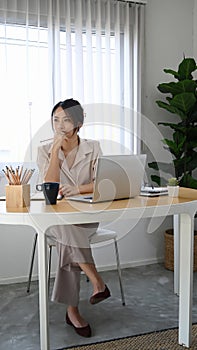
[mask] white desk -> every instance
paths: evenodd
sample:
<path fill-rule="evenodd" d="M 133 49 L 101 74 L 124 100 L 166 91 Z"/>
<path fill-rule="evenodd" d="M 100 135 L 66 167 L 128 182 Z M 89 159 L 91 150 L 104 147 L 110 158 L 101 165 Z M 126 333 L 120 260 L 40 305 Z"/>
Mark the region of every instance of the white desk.
<path fill-rule="evenodd" d="M 38 252 L 39 274 L 39 294 L 40 316 L 40 344 L 41 350 L 50 350 L 49 340 L 47 280 L 47 256 L 46 252 L 47 246 L 45 232 L 47 228 L 53 225 L 85 223 L 109 221 L 110 222 L 117 219 L 118 216 L 120 220 L 129 219 L 156 217 L 165 217 L 169 215 L 179 215 L 180 219 L 180 244 L 179 248 L 180 262 L 180 277 L 179 284 L 180 288 L 179 307 L 179 344 L 189 347 L 191 343 L 192 309 L 193 281 L 193 236 L 194 216 L 197 210 L 197 191 L 189 189 L 180 189 L 180 198 L 172 198 L 167 196 L 151 198 L 142 197 L 138 197 L 134 199 L 117 201 L 110 203 L 109 202 L 94 204 L 61 201 L 56 205 L 50 206 L 46 206 L 43 201 L 32 201 L 29 208 L 19 209 L 12 209 L 6 210 L 5 202 L 0 202 L 0 224 L 13 224 L 28 225 L 34 228 L 38 234 Z"/>

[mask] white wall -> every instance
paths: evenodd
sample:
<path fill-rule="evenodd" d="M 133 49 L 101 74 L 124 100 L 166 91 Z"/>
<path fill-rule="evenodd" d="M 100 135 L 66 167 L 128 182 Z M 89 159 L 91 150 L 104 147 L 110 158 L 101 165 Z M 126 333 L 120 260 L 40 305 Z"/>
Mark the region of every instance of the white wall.
<path fill-rule="evenodd" d="M 143 111 L 144 115 L 156 125 L 162 137 L 169 136 L 171 132 L 169 128 L 157 125 L 157 121 L 172 121 L 172 117 L 176 123 L 179 118 L 158 107 L 155 102 L 157 100 L 164 99 L 164 96 L 158 91 L 157 86 L 160 83 L 170 81 L 174 78 L 172 76 L 163 72 L 163 68 L 170 68 L 176 70 L 184 55 L 187 57 L 193 56 L 193 42 L 196 42 L 193 37 L 194 19 L 193 14 L 194 4 L 194 0 L 185 1 L 187 0 L 149 0 L 146 9 L 145 36 L 145 56 L 144 79 L 145 83 L 144 88 Z M 161 152 L 161 143 L 155 145 L 154 151 L 158 158 Z M 153 134 L 146 135 L 146 129 L 142 132 L 150 143 L 154 142 Z M 159 150 L 157 155 L 157 147 Z M 168 152 L 165 152 L 167 157 Z"/>
<path fill-rule="evenodd" d="M 162 72 L 163 68 L 172 68 L 176 69 L 183 56 L 183 52 L 187 56 L 193 56 L 193 50 L 197 50 L 193 34 L 197 32 L 194 29 L 194 0 L 149 0 L 146 9 L 146 24 L 144 65 L 143 114 L 157 126 L 157 121 L 170 120 L 171 116 L 158 108 L 155 102 L 160 96 L 156 88 L 159 83 L 166 80 L 167 76 Z M 163 234 L 166 227 L 172 226 L 172 218 L 167 218 L 160 227 L 159 219 L 150 220 L 148 219 L 136 223 L 132 221 L 112 223 L 109 228 L 115 228 L 119 235 L 119 246 L 122 266 L 130 266 L 150 263 L 163 260 Z M 33 238 L 34 234 L 33 230 L 25 227 L 13 227 L 0 225 L 1 236 L 0 253 L 0 282 L 5 283 L 26 280 L 29 267 Z M 98 267 L 105 269 L 114 266 L 114 258 L 112 246 L 106 245 L 94 250 L 95 257 Z M 154 142 L 152 133 L 146 135 L 148 142 Z M 54 254 L 53 271 L 55 271 L 56 254 Z M 166 130 L 160 130 L 166 135 L 170 132 Z M 155 143 L 154 147 L 155 149 L 159 146 Z M 34 273 L 35 277 L 37 273 L 36 267 Z"/>

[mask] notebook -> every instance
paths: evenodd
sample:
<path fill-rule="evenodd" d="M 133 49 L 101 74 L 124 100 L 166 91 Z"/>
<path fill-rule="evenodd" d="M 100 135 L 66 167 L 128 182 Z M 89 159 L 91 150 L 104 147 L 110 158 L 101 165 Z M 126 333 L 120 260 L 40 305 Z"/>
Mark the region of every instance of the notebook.
<path fill-rule="evenodd" d="M 168 195 L 168 191 L 167 187 L 160 187 L 148 186 L 144 186 L 141 188 L 141 192 L 140 195 L 143 196 L 153 197 L 157 196 Z"/>
<path fill-rule="evenodd" d="M 97 168 L 96 173 L 94 184 L 94 189 L 93 194 L 87 195 L 72 196 L 66 199 L 73 201 L 81 201 L 91 203 L 95 203 L 107 201 L 111 201 L 121 199 L 131 198 L 136 196 L 140 194 L 141 186 L 143 182 L 145 165 L 146 161 L 146 157 L 145 153 L 140 155 L 119 155 L 101 156 L 98 160 Z"/>

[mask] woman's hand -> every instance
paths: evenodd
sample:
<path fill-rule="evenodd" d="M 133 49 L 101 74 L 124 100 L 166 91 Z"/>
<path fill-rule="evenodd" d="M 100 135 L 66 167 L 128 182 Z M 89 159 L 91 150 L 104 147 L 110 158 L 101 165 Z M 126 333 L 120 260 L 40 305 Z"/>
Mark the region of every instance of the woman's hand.
<path fill-rule="evenodd" d="M 75 195 L 80 193 L 79 190 L 80 189 L 76 186 L 73 186 L 66 184 L 62 186 L 61 186 L 59 190 L 59 193 L 65 197 L 67 197 Z"/>
<path fill-rule="evenodd" d="M 59 194 L 64 196 L 67 197 L 79 194 L 83 194 L 92 193 L 93 191 L 93 182 L 91 183 L 77 186 L 73 186 L 66 184 L 61 186 L 59 190 Z"/>
<path fill-rule="evenodd" d="M 54 136 L 52 148 L 53 153 L 54 152 L 58 152 L 62 145 L 63 141 L 67 141 L 67 137 L 66 137 L 65 133 L 55 133 Z"/>

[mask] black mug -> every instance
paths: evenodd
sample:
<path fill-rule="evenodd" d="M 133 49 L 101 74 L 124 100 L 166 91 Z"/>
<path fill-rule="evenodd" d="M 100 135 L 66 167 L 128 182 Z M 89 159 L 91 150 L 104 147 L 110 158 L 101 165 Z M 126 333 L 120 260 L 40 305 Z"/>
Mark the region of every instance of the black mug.
<path fill-rule="evenodd" d="M 44 182 L 46 183 L 38 184 L 36 185 L 36 189 L 39 191 L 43 191 L 44 197 L 45 197 L 45 201 L 47 205 L 54 204 L 56 204 L 59 188 L 59 183 L 57 182 Z"/>

